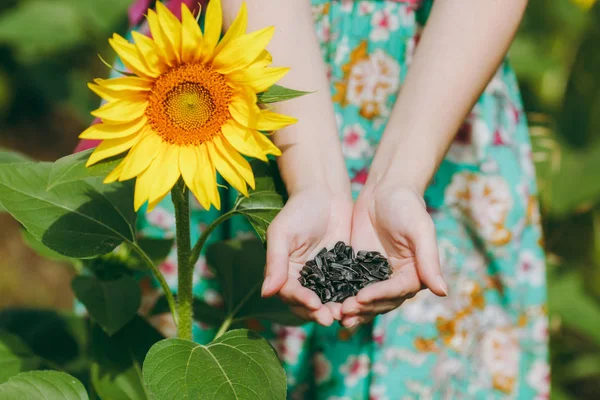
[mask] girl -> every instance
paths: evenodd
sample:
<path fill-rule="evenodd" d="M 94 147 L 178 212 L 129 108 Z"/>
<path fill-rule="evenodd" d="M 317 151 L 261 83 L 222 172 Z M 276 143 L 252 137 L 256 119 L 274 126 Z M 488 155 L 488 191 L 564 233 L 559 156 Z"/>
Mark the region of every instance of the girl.
<path fill-rule="evenodd" d="M 297 117 L 300 122 L 273 135 L 283 154 L 278 161 L 290 198 L 269 229 L 263 296 L 280 295 L 300 316 L 317 323 L 295 328 L 264 324 L 259 328 L 272 341 L 286 367 L 291 398 L 321 399 L 548 398 L 548 379 L 544 265 L 535 181 L 527 125 L 513 72 L 504 58 L 526 6 L 526 0 L 311 0 L 252 0 L 248 5 L 251 30 L 274 24 L 278 30 L 270 47 L 276 65 L 293 67 L 282 85 L 317 93 L 278 105 L 278 111 Z M 370 286 L 342 304 L 321 304 L 317 297 L 297 283 L 298 270 L 323 247 L 330 247 L 340 239 L 352 244 L 355 249 L 378 250 L 387 256 L 394 268 L 393 279 Z M 141 215 L 141 233 L 150 236 L 174 235 L 171 201 L 166 201 L 152 213 Z M 210 304 L 219 304 L 218 287 L 201 259 L 196 294 Z M 219 238 L 251 232 L 242 220 L 233 220 L 213 237 Z M 198 207 L 192 218 L 198 235 L 204 224 L 219 216 L 215 210 L 204 212 Z M 222 0 L 226 24 L 231 22 L 242 0 Z M 196 339 L 201 342 L 212 340 L 213 329 L 197 326 Z M 175 262 L 169 260 L 161 267 L 166 274 L 176 271 Z M 134 7 L 132 16 L 138 23 L 143 17 Z M 139 10 L 144 10 L 151 1 L 138 1 Z M 168 5 L 178 11 L 180 1 L 172 0 Z"/>

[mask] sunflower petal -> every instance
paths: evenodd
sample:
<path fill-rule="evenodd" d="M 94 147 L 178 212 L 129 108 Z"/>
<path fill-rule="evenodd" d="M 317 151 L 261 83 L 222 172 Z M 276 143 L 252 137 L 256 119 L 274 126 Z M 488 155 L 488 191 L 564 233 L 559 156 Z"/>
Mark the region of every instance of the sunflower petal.
<path fill-rule="evenodd" d="M 152 38 L 156 44 L 158 53 L 163 60 L 164 63 L 172 68 L 175 64 L 176 65 L 173 58 L 171 53 L 167 51 L 169 43 L 161 27 L 158 16 L 154 10 L 149 9 L 148 11 L 147 18 L 150 29 L 152 36 Z"/>
<path fill-rule="evenodd" d="M 264 50 L 249 66 L 248 64 L 248 68 L 253 68 L 266 67 L 271 64 L 272 64 L 273 61 L 272 56 L 267 50 Z"/>
<path fill-rule="evenodd" d="M 158 0 L 156 3 L 156 9 L 160 26 L 164 34 L 164 36 L 170 44 L 165 50 L 169 57 L 178 63 L 181 63 L 181 45 L 182 41 L 181 34 L 181 24 L 177 17 L 175 17 L 171 11 Z"/>
<path fill-rule="evenodd" d="M 150 70 L 159 75 L 167 71 L 168 66 L 164 62 L 160 56 L 156 45 L 154 41 L 148 37 L 133 30 L 132 35 L 134 40 L 141 58 L 143 59 Z"/>
<path fill-rule="evenodd" d="M 126 161 L 119 179 L 122 181 L 131 179 L 139 175 L 149 167 L 151 163 L 157 156 L 164 147 L 161 139 L 157 134 L 153 132 L 151 128 L 147 126 L 143 133 L 139 142 L 133 147 L 126 157 Z"/>
<path fill-rule="evenodd" d="M 221 201 L 219 191 L 217 185 L 217 181 L 216 168 L 213 159 L 209 154 L 207 145 L 202 145 L 195 148 L 198 154 L 198 169 L 196 177 L 197 181 L 196 185 L 202 185 L 210 202 L 214 205 L 217 210 L 221 210 Z"/>
<path fill-rule="evenodd" d="M 203 208 L 208 210 L 210 207 L 210 201 L 202 184 L 196 177 L 198 170 L 198 153 L 195 146 L 186 146 L 180 148 L 179 159 L 179 169 L 186 185 L 191 191 Z"/>
<path fill-rule="evenodd" d="M 260 110 L 260 117 L 257 124 L 257 130 L 264 131 L 275 131 L 296 123 L 297 119 L 292 117 L 281 114 L 276 113 L 269 110 Z"/>
<path fill-rule="evenodd" d="M 118 34 L 114 34 L 113 38 L 109 39 L 109 43 L 118 55 L 125 66 L 136 75 L 143 77 L 155 78 L 159 76 L 159 74 L 153 71 L 147 66 L 137 50 L 137 47 L 133 44 L 127 41 Z"/>
<path fill-rule="evenodd" d="M 93 125 L 88 128 L 82 133 L 79 136 L 80 139 L 101 140 L 123 138 L 140 132 L 147 123 L 147 119 L 145 115 L 140 118 L 140 119 L 130 122 L 122 124 L 113 124 L 101 123 Z"/>
<path fill-rule="evenodd" d="M 270 41 L 275 31 L 274 27 L 269 27 L 244 35 L 233 40 L 225 46 L 225 48 L 215 56 L 213 63 L 216 71 L 223 74 L 227 74 L 233 71 L 246 67 L 259 57 L 259 55 L 263 52 Z"/>
<path fill-rule="evenodd" d="M 109 90 L 118 91 L 140 91 L 144 92 L 149 91 L 152 89 L 153 82 L 139 77 L 135 77 L 121 77 L 109 79 L 94 79 L 94 82 L 98 85 Z"/>
<path fill-rule="evenodd" d="M 251 131 L 247 128 L 245 128 L 238 124 L 233 122 L 230 122 L 223 125 L 222 130 L 224 136 L 229 143 L 235 150 L 244 155 L 262 160 L 267 161 L 266 155 L 262 150 L 261 146 L 257 143 Z"/>
<path fill-rule="evenodd" d="M 86 168 L 100 161 L 122 153 L 128 150 L 136 144 L 140 139 L 141 135 L 134 135 L 126 137 L 112 140 L 104 140 L 93 152 L 90 156 L 86 164 Z"/>
<path fill-rule="evenodd" d="M 198 23 L 186 5 L 182 2 L 181 6 L 182 14 L 182 62 L 189 63 L 197 61 L 201 58 L 202 54 L 203 35 Z"/>
<path fill-rule="evenodd" d="M 125 159 L 123 159 L 117 166 L 116 168 L 107 175 L 103 182 L 104 184 L 108 184 L 116 182 L 119 178 L 122 171 L 125 163 Z"/>
<path fill-rule="evenodd" d="M 155 203 L 161 199 L 173 188 L 180 176 L 179 165 L 179 147 L 171 145 L 166 147 L 161 163 L 160 172 L 155 175 L 153 185 L 150 192 L 149 201 L 150 204 Z"/>
<path fill-rule="evenodd" d="M 106 104 L 91 113 L 94 116 L 103 120 L 114 122 L 129 122 L 137 119 L 143 116 L 148 105 L 148 100 L 140 101 L 118 100 Z"/>
<path fill-rule="evenodd" d="M 261 149 L 265 154 L 270 154 L 276 156 L 281 156 L 282 152 L 268 137 L 261 133 L 257 131 L 253 131 L 254 138 Z"/>
<path fill-rule="evenodd" d="M 239 12 L 235 19 L 215 49 L 215 55 L 225 48 L 225 46 L 233 40 L 245 34 L 247 28 L 248 22 L 248 17 L 246 3 L 244 2 L 241 7 Z"/>
<path fill-rule="evenodd" d="M 119 100 L 127 100 L 142 101 L 146 100 L 147 96 L 146 92 L 132 91 L 116 91 L 108 89 L 97 84 L 92 83 L 88 83 L 88 88 L 93 91 L 97 95 L 107 101 L 111 102 Z"/>
<path fill-rule="evenodd" d="M 242 157 L 231 145 L 219 137 L 215 137 L 209 144 L 209 150 L 214 161 L 218 171 L 223 177 L 227 181 L 236 189 L 248 197 L 247 182 L 252 188 L 256 187 L 253 173 L 250 165 L 247 160 Z M 210 149 L 212 144 L 212 152 Z"/>
<path fill-rule="evenodd" d="M 265 91 L 272 86 L 282 78 L 289 72 L 290 68 L 264 68 L 252 68 L 237 70 L 228 75 L 227 78 L 237 84 L 251 87 L 257 94 Z"/>
<path fill-rule="evenodd" d="M 208 3 L 205 21 L 204 43 L 207 54 L 212 54 L 218 42 L 222 32 L 222 24 L 223 20 L 221 0 L 215 0 Z"/>
<path fill-rule="evenodd" d="M 256 94 L 248 88 L 244 92 L 244 94 L 239 94 L 233 97 L 229 105 L 229 110 L 234 120 L 244 126 L 255 130 L 260 116 L 260 108 L 256 105 L 257 99 Z"/>
<path fill-rule="evenodd" d="M 134 208 L 137 212 L 141 206 L 148 200 L 152 186 L 155 180 L 156 174 L 160 172 L 160 168 L 162 165 L 162 159 L 166 151 L 166 145 L 164 147 L 157 157 L 152 161 L 150 165 L 143 173 L 139 175 L 136 181 L 134 197 Z"/>

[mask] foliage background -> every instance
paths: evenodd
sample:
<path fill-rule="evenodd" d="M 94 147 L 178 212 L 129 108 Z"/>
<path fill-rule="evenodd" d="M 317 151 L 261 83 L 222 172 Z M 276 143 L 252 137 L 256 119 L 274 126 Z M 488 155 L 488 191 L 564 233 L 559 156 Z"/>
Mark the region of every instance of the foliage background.
<path fill-rule="evenodd" d="M 594 0 L 530 0 L 530 5 L 518 36 L 511 50 L 511 59 L 519 77 L 531 126 L 538 170 L 548 262 L 553 399 L 594 398 L 600 391 L 600 47 L 600 5 Z M 39 159 L 52 160 L 72 152 L 77 136 L 91 120 L 89 111 L 97 105 L 97 99 L 84 85 L 93 78 L 106 75 L 108 70 L 97 58 L 98 52 L 109 59 L 113 56 L 105 40 L 115 31 L 125 31 L 127 23 L 126 13 L 131 0 L 3 0 L 0 4 L 0 147 L 13 148 Z M 70 286 L 70 266 L 41 259 L 23 244 L 18 225 L 7 215 L 0 216 L 0 309 L 16 306 L 69 309 L 72 305 Z"/>

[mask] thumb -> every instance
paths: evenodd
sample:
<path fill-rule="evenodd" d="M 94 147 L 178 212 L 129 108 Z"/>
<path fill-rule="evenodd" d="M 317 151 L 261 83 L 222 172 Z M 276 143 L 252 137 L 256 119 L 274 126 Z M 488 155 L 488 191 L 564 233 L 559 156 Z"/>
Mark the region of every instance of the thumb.
<path fill-rule="evenodd" d="M 289 261 L 289 247 L 287 238 L 285 233 L 272 223 L 267 231 L 267 248 L 265 274 L 265 279 L 262 288 L 262 297 L 268 297 L 272 296 L 278 292 L 286 282 L 288 277 Z"/>
<path fill-rule="evenodd" d="M 413 229 L 409 238 L 411 241 L 415 252 L 419 277 L 424 284 L 435 294 L 439 296 L 448 296 L 448 287 L 441 273 L 440 263 L 436 235 L 435 226 L 432 219 L 425 210 L 421 210 L 418 219 L 420 222 L 413 225 Z"/>

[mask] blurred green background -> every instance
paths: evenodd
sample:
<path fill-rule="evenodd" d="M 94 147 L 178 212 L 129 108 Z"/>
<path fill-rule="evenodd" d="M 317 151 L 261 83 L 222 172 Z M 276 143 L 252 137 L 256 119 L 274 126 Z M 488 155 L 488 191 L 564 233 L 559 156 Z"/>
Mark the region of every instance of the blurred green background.
<path fill-rule="evenodd" d="M 511 59 L 519 77 L 531 127 L 540 188 L 548 263 L 553 399 L 593 399 L 600 395 L 600 5 L 594 0 L 531 0 L 524 22 L 511 51 Z M 107 69 L 98 59 L 97 54 L 112 55 L 106 40 L 115 31 L 125 31 L 127 24 L 126 12 L 131 0 L 3 0 L 0 4 L 0 146 L 15 149 L 39 159 L 52 160 L 71 152 L 76 144 L 76 136 L 92 121 L 88 111 L 97 106 L 97 100 L 84 84 L 93 78 L 107 75 Z M 72 305 L 69 282 L 71 274 L 68 266 L 41 259 L 23 244 L 18 225 L 7 215 L 0 215 L 0 309 L 12 306 L 48 307 L 69 309 Z"/>

